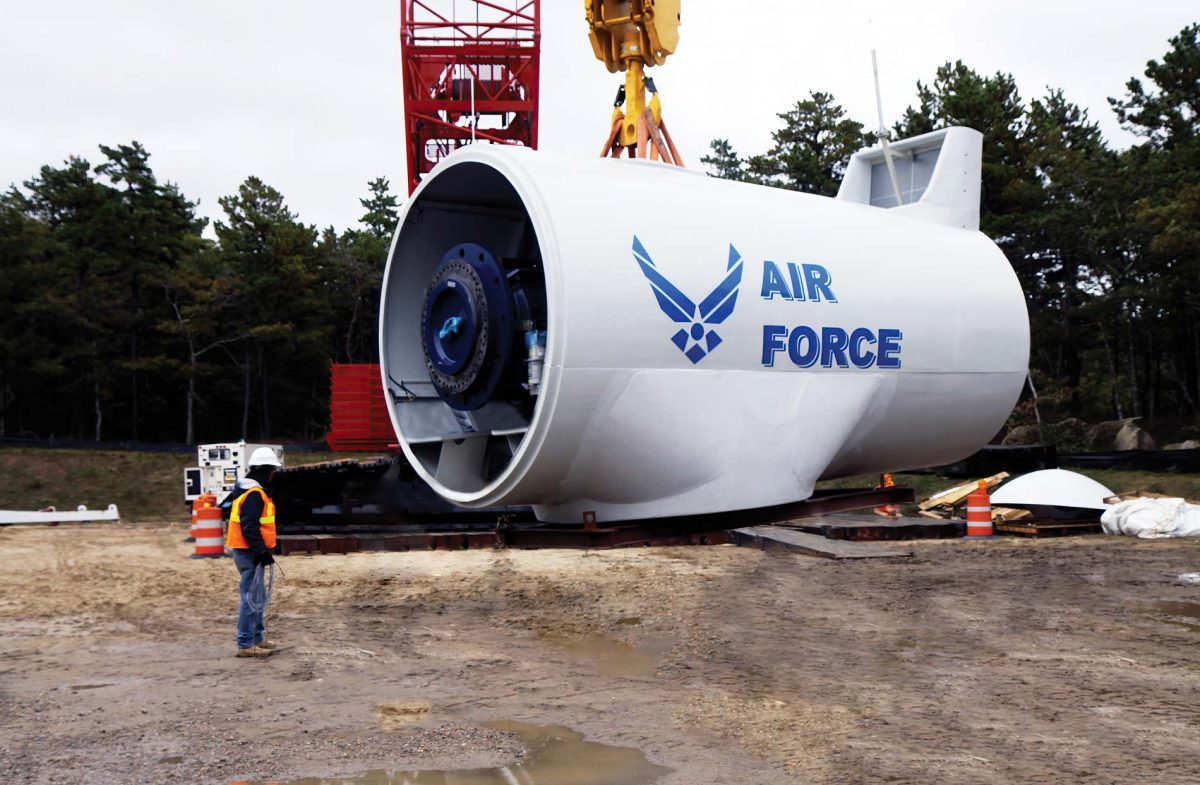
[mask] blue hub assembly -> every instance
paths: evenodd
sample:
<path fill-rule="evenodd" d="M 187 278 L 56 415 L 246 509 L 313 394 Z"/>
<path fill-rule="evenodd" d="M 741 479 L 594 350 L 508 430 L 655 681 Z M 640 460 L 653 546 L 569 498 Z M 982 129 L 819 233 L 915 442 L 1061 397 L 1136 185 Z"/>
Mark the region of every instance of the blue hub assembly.
<path fill-rule="evenodd" d="M 521 326 L 514 321 L 513 305 L 505 271 L 499 262 L 484 247 L 474 244 L 462 244 L 451 248 L 438 265 L 424 298 L 421 330 L 425 360 L 431 379 L 441 398 L 454 408 L 465 411 L 477 409 L 491 399 L 509 361 L 515 332 Z"/>

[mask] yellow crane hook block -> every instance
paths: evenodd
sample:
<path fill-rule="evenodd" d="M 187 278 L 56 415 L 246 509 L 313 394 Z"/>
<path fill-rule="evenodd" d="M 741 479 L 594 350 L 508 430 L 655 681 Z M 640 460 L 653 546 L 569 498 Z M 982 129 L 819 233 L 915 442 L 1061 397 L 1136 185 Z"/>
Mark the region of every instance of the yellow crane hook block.
<path fill-rule="evenodd" d="M 595 55 L 613 73 L 626 70 L 631 61 L 643 63 L 647 66 L 662 65 L 670 54 L 675 52 L 679 40 L 680 0 L 585 0 L 584 5 L 589 28 L 589 36 Z"/>

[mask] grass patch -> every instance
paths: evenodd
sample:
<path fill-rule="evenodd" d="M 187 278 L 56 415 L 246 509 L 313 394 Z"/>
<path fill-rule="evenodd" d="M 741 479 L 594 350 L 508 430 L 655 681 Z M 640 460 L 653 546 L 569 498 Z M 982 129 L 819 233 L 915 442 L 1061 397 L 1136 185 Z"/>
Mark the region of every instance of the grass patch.
<path fill-rule="evenodd" d="M 79 505 L 85 505 L 90 509 L 103 509 L 109 504 L 117 504 L 124 520 L 186 520 L 189 513 L 182 500 L 184 467 L 194 462 L 194 454 L 173 454 L 29 448 L 0 448 L 0 477 L 9 478 L 10 482 L 0 482 L 0 508 L 12 510 L 35 510 L 50 506 L 63 510 L 73 510 Z M 14 477 L 24 481 L 11 482 Z"/>
<path fill-rule="evenodd" d="M 0 447 L 0 509 L 33 510 L 53 506 L 61 510 L 72 510 L 81 503 L 91 509 L 102 509 L 111 503 L 117 504 L 125 521 L 187 521 L 190 514 L 182 499 L 184 467 L 194 465 L 195 453 L 176 454 Z M 1084 469 L 1079 471 L 1116 492 L 1141 490 L 1200 499 L 1200 475 Z M 967 478 L 950 478 L 934 474 L 902 473 L 893 475 L 897 483 L 915 488 L 918 500 L 963 482 Z M 285 453 L 285 462 L 289 467 L 327 461 L 378 457 L 378 453 L 312 453 Z M 821 489 L 874 487 L 878 480 L 877 475 L 862 475 L 817 483 Z M 907 515 L 915 512 L 915 505 L 904 508 Z"/>
<path fill-rule="evenodd" d="M 35 510 L 50 506 L 63 510 L 73 510 L 81 504 L 91 509 L 103 509 L 109 504 L 116 504 L 124 521 L 187 521 L 191 513 L 183 501 L 183 469 L 195 464 L 195 452 L 182 454 L 23 448 L 0 448 L 0 510 Z M 290 466 L 376 455 L 365 453 L 285 453 L 285 463 Z"/>
<path fill-rule="evenodd" d="M 1117 493 L 1140 491 L 1145 491 L 1195 499 L 1200 499 L 1200 475 L 1192 473 L 1154 473 L 1148 472 L 1093 469 L 1078 469 L 1079 473 L 1089 476 Z"/>

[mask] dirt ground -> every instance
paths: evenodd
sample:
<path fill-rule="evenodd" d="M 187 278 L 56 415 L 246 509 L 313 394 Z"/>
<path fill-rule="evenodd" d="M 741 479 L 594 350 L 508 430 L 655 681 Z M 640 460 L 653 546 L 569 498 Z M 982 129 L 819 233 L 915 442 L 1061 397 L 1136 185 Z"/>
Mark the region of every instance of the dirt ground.
<path fill-rule="evenodd" d="M 284 557 L 269 630 L 282 649 L 266 662 L 234 659 L 235 571 L 230 561 L 190 561 L 178 526 L 116 526 L 0 529 L 0 783 L 208 783 L 354 774 L 369 769 L 449 769 L 501 765 L 523 752 L 514 735 L 481 726 L 498 720 L 569 726 L 594 741 L 635 748 L 671 771 L 660 783 L 972 783 L 1198 783 L 1200 773 L 1200 586 L 1177 585 L 1176 575 L 1200 570 L 1200 542 L 1091 537 L 1036 541 L 916 543 L 912 559 L 841 562 L 727 546 L 606 551 L 463 551 Z"/>

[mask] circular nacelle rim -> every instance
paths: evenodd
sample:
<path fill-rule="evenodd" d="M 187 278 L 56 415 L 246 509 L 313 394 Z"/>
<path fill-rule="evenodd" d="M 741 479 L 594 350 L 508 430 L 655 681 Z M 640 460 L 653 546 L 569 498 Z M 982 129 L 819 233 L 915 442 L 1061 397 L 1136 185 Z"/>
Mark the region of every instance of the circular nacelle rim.
<path fill-rule="evenodd" d="M 546 217 L 548 213 L 539 191 L 519 163 L 522 155 L 537 155 L 535 151 L 518 147 L 479 144 L 459 149 L 441 161 L 421 182 L 401 209 L 385 267 L 379 317 L 379 353 L 382 383 L 389 416 L 401 450 L 416 473 L 437 493 L 451 502 L 470 507 L 500 506 L 527 474 L 549 430 L 542 425 L 552 419 L 560 387 L 561 358 L 565 336 L 565 327 L 558 310 L 561 281 L 558 272 L 559 257 L 557 240 Z M 544 368 L 541 385 L 527 431 L 506 466 L 498 476 L 481 488 L 471 491 L 457 490 L 443 485 L 430 473 L 404 437 L 396 411 L 391 395 L 386 340 L 388 316 L 388 290 L 397 251 L 410 211 L 419 204 L 425 191 L 439 178 L 456 167 L 464 164 L 480 164 L 495 170 L 512 187 L 532 226 L 542 262 L 545 289 L 548 333 Z"/>

